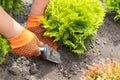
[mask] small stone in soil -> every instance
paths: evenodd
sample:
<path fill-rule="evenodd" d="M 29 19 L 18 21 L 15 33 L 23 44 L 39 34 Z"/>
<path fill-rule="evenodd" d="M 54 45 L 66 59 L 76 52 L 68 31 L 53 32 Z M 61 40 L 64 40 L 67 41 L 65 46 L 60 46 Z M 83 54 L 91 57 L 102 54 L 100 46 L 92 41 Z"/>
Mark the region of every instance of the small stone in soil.
<path fill-rule="evenodd" d="M 8 70 L 11 74 L 16 75 L 18 75 L 20 72 L 17 66 L 15 67 L 10 67 Z"/>
<path fill-rule="evenodd" d="M 38 80 L 35 76 L 27 75 L 25 76 L 25 80 Z"/>
<path fill-rule="evenodd" d="M 30 66 L 30 70 L 29 70 L 31 74 L 35 74 L 39 71 L 38 70 L 36 66 L 36 64 L 34 64 Z"/>

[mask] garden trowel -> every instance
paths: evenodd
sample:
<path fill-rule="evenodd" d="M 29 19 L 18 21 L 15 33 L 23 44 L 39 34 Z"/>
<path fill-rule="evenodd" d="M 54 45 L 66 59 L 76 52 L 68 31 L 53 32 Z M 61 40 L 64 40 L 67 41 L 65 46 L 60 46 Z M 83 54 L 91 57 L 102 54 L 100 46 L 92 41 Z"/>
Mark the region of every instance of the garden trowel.
<path fill-rule="evenodd" d="M 41 52 L 41 57 L 46 60 L 56 63 L 62 63 L 60 56 L 60 54 L 54 49 L 48 45 L 46 44 L 43 45 L 45 46 L 39 46 L 39 48 Z"/>

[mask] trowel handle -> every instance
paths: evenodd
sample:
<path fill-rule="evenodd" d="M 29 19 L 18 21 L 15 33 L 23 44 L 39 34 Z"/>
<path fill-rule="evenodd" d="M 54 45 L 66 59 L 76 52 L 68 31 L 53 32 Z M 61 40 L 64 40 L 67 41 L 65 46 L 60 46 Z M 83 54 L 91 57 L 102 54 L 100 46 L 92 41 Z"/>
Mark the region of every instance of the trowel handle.
<path fill-rule="evenodd" d="M 49 45 L 45 44 L 43 45 L 45 46 L 40 46 L 38 47 L 41 53 L 43 53 L 40 55 L 44 58 L 46 58 L 47 54 L 47 46 Z"/>
<path fill-rule="evenodd" d="M 49 45 L 45 44 L 43 45 L 45 46 L 40 46 L 38 47 L 41 52 L 42 53 L 46 53 L 47 47 Z"/>
<path fill-rule="evenodd" d="M 39 50 L 41 51 L 44 51 L 45 49 L 45 47 L 43 46 L 39 46 Z"/>

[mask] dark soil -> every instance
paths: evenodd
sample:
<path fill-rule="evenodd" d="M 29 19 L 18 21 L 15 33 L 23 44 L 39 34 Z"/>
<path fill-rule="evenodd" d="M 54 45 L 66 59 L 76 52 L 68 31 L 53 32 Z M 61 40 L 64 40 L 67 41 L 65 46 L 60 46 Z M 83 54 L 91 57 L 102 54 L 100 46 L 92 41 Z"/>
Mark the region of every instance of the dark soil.
<path fill-rule="evenodd" d="M 103 61 L 104 61 L 108 58 L 112 59 L 117 58 L 120 62 L 120 22 L 115 22 L 113 19 L 114 14 L 110 13 L 108 14 L 107 14 L 105 18 L 104 23 L 98 30 L 97 34 L 95 34 L 95 37 L 93 41 L 92 40 L 92 45 L 88 47 L 87 48 L 86 52 L 82 55 L 78 55 L 71 52 L 70 52 L 68 48 L 64 47 L 60 47 L 58 50 L 58 52 L 60 52 L 63 63 L 59 64 L 55 64 L 48 61 L 42 60 L 39 58 L 34 57 L 30 58 L 22 57 L 18 57 L 11 53 L 8 55 L 4 64 L 0 65 L 0 80 L 83 80 L 81 79 L 82 73 L 82 71 L 87 69 L 87 65 L 89 65 Z M 24 14 L 18 15 L 20 16 L 16 15 L 13 17 L 20 23 L 24 25 L 25 22 L 27 18 L 27 14 L 29 11 L 30 6 L 28 5 L 26 8 L 27 12 Z"/>

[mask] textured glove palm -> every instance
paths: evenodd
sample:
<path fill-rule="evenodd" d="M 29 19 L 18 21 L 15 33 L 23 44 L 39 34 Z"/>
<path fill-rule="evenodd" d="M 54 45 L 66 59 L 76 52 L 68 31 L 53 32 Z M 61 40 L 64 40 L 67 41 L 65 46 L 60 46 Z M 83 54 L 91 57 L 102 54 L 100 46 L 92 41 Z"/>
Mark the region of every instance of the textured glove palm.
<path fill-rule="evenodd" d="M 39 56 L 41 54 L 39 48 L 38 50 L 38 46 L 42 46 L 43 44 L 39 42 L 38 38 L 35 36 L 35 34 L 23 28 L 22 32 L 21 32 L 12 38 L 8 39 L 9 43 L 10 41 L 11 48 L 14 53 L 19 56 L 24 56 L 28 57 L 35 56 Z"/>

